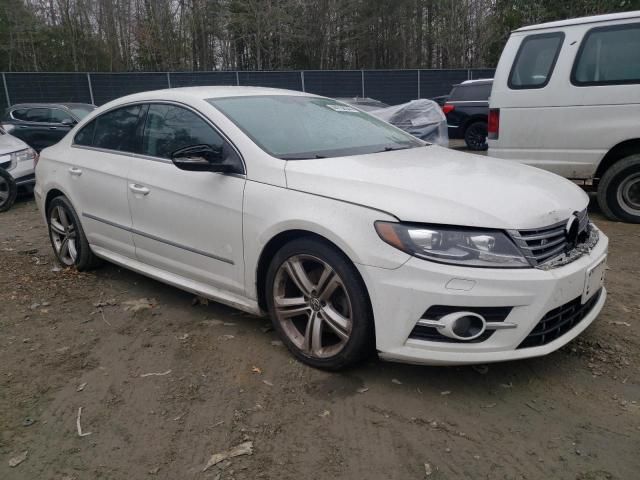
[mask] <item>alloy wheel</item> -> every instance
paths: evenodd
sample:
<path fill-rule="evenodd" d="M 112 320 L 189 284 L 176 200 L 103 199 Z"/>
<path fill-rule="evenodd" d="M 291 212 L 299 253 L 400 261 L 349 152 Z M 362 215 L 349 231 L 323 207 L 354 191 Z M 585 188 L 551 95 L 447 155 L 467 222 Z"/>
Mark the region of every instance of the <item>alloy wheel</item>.
<path fill-rule="evenodd" d="M 71 215 L 63 206 L 57 205 L 51 211 L 49 221 L 49 226 L 53 245 L 56 253 L 60 261 L 67 266 L 73 266 L 78 258 L 77 239 L 77 235 L 75 226 Z"/>
<path fill-rule="evenodd" d="M 349 295 L 342 280 L 335 270 L 323 260 L 311 255 L 296 255 L 287 259 L 278 269 L 273 286 L 273 295 L 276 318 L 289 340 L 305 355 L 315 358 L 327 358 L 339 354 L 349 341 L 353 324 L 353 311 Z"/>

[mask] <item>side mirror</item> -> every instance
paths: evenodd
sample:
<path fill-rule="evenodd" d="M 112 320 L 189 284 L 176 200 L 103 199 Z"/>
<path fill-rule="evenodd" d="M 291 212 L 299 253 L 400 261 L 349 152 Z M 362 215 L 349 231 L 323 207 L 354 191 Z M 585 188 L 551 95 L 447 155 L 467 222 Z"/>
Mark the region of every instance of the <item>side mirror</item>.
<path fill-rule="evenodd" d="M 231 173 L 235 171 L 234 165 L 224 164 L 223 148 L 219 147 L 214 147 L 204 144 L 200 144 L 187 147 L 177 150 L 171 155 L 174 165 L 180 169 L 190 171 L 204 171 L 226 173 Z"/>
<path fill-rule="evenodd" d="M 66 118 L 61 121 L 61 124 L 65 126 L 74 126 L 77 122 L 74 120 L 70 118 Z"/>

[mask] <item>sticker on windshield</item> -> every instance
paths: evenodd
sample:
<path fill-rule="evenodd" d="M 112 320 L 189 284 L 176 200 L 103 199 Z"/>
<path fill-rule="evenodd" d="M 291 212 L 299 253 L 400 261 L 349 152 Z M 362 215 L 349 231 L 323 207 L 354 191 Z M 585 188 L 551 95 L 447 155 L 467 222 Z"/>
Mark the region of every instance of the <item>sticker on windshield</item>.
<path fill-rule="evenodd" d="M 344 105 L 334 104 L 328 104 L 325 106 L 337 112 L 357 113 L 360 112 L 356 109 L 352 107 Z"/>

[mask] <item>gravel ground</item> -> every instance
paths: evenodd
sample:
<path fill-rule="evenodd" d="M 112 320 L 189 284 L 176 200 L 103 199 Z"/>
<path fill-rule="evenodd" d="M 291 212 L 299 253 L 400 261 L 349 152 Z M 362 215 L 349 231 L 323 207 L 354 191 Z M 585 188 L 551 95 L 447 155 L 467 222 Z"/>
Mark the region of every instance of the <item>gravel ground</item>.
<path fill-rule="evenodd" d="M 421 367 L 372 361 L 339 375 L 311 369 L 293 360 L 269 328 L 269 322 L 214 303 L 194 302 L 193 296 L 109 264 L 88 274 L 59 269 L 54 263 L 45 228 L 32 200 L 23 198 L 11 211 L 0 215 L 0 479 L 346 479 L 637 479 L 640 471 L 640 321 L 640 227 L 605 220 L 594 207 L 591 215 L 611 239 L 608 302 L 598 320 L 577 340 L 545 358 L 479 367 Z M 224 460 L 203 471 L 213 454 L 244 444 L 237 453 L 246 453 L 251 441 L 252 453 Z M 82 408 L 79 424 L 84 436 L 78 436 L 78 412 Z"/>

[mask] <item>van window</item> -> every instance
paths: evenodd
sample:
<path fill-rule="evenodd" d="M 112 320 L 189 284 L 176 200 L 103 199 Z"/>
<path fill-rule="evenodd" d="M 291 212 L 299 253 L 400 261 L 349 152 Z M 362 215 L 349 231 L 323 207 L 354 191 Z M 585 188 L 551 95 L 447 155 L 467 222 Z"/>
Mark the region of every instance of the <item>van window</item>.
<path fill-rule="evenodd" d="M 571 80 L 574 85 L 581 86 L 640 83 L 640 24 L 631 24 L 619 25 L 611 27 L 601 27 L 592 29 L 586 34 L 576 58 L 572 72 Z"/>
<path fill-rule="evenodd" d="M 556 33 L 532 35 L 525 37 L 520 46 L 510 73 L 508 84 L 509 88 L 514 89 L 527 89 L 542 88 L 548 84 L 554 69 L 564 38 L 564 34 L 560 32 Z"/>

